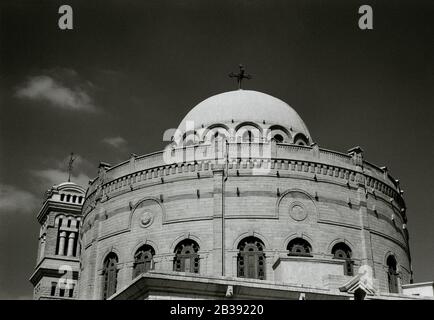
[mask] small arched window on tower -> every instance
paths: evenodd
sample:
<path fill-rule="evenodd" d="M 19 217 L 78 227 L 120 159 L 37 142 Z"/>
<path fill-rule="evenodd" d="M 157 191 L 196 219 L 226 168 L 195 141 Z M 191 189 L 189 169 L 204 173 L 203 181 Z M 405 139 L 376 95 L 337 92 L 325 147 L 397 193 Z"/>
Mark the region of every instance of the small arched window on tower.
<path fill-rule="evenodd" d="M 112 252 L 107 255 L 104 261 L 103 270 L 103 299 L 105 300 L 116 292 L 117 284 L 118 268 L 117 270 L 118 259 L 117 255 Z"/>
<path fill-rule="evenodd" d="M 390 255 L 387 259 L 388 273 L 388 278 L 389 292 L 392 293 L 399 293 L 398 284 L 397 262 L 394 256 Z"/>
<path fill-rule="evenodd" d="M 300 238 L 295 238 L 289 242 L 287 248 L 288 251 L 288 255 L 293 256 L 311 256 L 312 248 L 309 242 L 304 239 Z"/>
<path fill-rule="evenodd" d="M 265 265 L 266 259 L 264 251 L 264 245 L 261 240 L 255 237 L 251 236 L 241 240 L 238 246 L 239 253 L 237 259 L 237 276 L 239 277 L 256 279 L 265 280 Z"/>
<path fill-rule="evenodd" d="M 155 255 L 155 251 L 152 246 L 146 245 L 144 245 L 138 249 L 134 257 L 134 262 L 133 279 L 139 275 L 143 273 L 153 269 L 154 265 L 153 260 L 153 256 Z"/>
<path fill-rule="evenodd" d="M 353 276 L 353 262 L 351 258 L 352 258 L 352 252 L 348 245 L 345 245 L 347 244 L 341 242 L 333 246 L 332 251 L 333 257 L 336 259 L 344 260 L 345 261 L 344 270 L 344 274 L 348 276 Z"/>
<path fill-rule="evenodd" d="M 175 249 L 175 255 L 173 263 L 173 270 L 175 271 L 182 272 L 199 273 L 200 259 L 198 252 L 199 250 L 199 245 L 193 240 L 189 239 L 185 239 L 178 244 Z"/>

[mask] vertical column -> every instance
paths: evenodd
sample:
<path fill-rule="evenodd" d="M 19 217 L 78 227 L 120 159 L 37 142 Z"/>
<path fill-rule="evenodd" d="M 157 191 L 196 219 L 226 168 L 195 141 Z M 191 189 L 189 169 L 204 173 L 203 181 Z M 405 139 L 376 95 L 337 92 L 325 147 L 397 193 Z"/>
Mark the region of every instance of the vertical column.
<path fill-rule="evenodd" d="M 40 251 L 40 255 L 39 259 L 42 259 L 43 258 L 45 253 L 46 239 L 46 235 L 45 232 L 42 236 L 41 243 Z"/>
<path fill-rule="evenodd" d="M 367 207 L 366 189 L 365 182 L 365 177 L 363 173 L 363 151 L 360 147 L 356 147 L 349 150 L 348 153 L 352 158 L 354 166 L 355 165 L 357 173 L 355 177 L 355 182 L 357 186 L 357 199 L 360 206 L 359 209 L 359 215 L 361 231 L 362 251 L 362 260 L 361 264 L 370 266 L 373 271 L 373 277 L 375 277 L 375 268 L 373 258 L 373 253 L 372 249 L 371 236 L 369 224 L 369 217 Z"/>
<path fill-rule="evenodd" d="M 73 256 L 75 237 L 76 236 L 75 232 L 70 232 L 68 239 L 67 256 L 71 257 L 72 256 Z"/>
<path fill-rule="evenodd" d="M 210 273 L 217 275 L 223 275 L 223 269 L 222 252 L 223 248 L 222 244 L 223 234 L 222 222 L 223 206 L 224 202 L 222 196 L 223 166 L 216 164 L 213 171 L 214 178 L 213 213 L 213 238 L 212 261 L 212 270 L 209 270 Z"/>
<path fill-rule="evenodd" d="M 59 246 L 58 255 L 65 255 L 65 251 L 64 253 L 65 247 L 65 241 L 66 233 L 65 231 L 61 231 L 60 234 Z"/>

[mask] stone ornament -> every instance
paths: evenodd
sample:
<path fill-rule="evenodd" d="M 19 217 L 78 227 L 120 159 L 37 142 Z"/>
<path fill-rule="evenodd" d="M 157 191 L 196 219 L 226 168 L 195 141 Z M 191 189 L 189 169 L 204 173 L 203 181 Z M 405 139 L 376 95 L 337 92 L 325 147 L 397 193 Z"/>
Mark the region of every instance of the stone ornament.
<path fill-rule="evenodd" d="M 307 211 L 302 203 L 297 201 L 298 202 L 293 202 L 290 206 L 289 211 L 291 218 L 297 221 L 302 221 L 306 219 L 307 217 Z"/>
<path fill-rule="evenodd" d="M 140 220 L 140 225 L 145 228 L 150 226 L 153 222 L 154 217 L 152 213 L 153 212 L 148 211 L 144 211 L 141 215 Z"/>

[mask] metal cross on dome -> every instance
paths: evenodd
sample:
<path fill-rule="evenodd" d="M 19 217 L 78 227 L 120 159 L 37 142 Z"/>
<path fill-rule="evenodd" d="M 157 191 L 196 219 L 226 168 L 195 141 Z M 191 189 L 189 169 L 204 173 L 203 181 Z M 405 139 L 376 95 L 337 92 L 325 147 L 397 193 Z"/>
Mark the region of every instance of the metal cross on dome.
<path fill-rule="evenodd" d="M 252 79 L 252 77 L 250 74 L 246 74 L 245 71 L 244 67 L 241 63 L 239 66 L 240 71 L 237 73 L 231 72 L 229 75 L 230 78 L 237 78 L 238 88 L 239 89 L 241 89 L 242 80 L 245 79 Z"/>

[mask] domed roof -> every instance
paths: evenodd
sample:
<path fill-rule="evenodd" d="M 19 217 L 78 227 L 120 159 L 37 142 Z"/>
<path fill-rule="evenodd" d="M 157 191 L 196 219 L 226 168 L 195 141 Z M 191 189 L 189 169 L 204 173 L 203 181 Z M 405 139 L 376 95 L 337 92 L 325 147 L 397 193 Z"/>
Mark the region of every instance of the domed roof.
<path fill-rule="evenodd" d="M 295 133 L 302 133 L 307 137 L 311 137 L 305 124 L 297 112 L 286 103 L 281 100 L 267 94 L 250 90 L 236 90 L 215 95 L 201 102 L 192 109 L 184 118 L 179 125 L 178 129 L 182 132 L 193 129 L 191 124 L 186 123 L 192 121 L 195 129 L 202 126 L 206 127 L 214 124 L 235 122 L 242 122 L 247 121 L 262 124 L 264 120 L 266 125 L 280 125 Z"/>
<path fill-rule="evenodd" d="M 53 187 L 57 188 L 60 191 L 73 191 L 83 193 L 85 193 L 85 189 L 79 185 L 73 182 L 64 182 L 57 185 Z"/>

